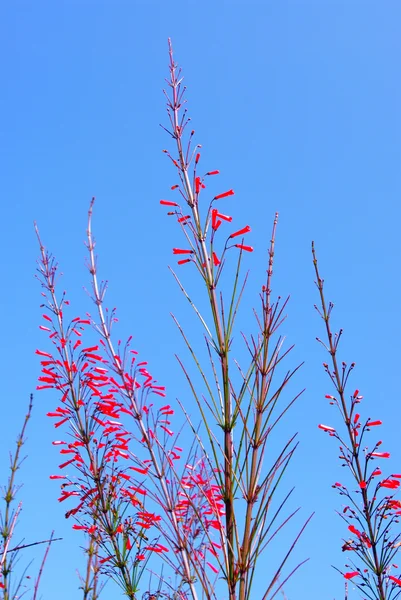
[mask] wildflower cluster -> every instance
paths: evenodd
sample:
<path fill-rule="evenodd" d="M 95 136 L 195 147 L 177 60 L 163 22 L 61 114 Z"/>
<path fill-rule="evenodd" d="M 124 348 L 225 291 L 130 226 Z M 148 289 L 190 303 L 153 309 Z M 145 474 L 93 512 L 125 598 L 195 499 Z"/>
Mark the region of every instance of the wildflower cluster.
<path fill-rule="evenodd" d="M 338 346 L 342 333 L 333 334 L 330 321 L 333 304 L 326 305 L 323 288 L 323 281 L 320 276 L 315 252 L 313 247 L 313 257 L 321 303 L 320 308 L 315 307 L 324 321 L 327 335 L 327 344 L 319 339 L 331 356 L 331 365 L 324 363 L 324 368 L 335 389 L 335 395 L 325 395 L 331 404 L 339 410 L 344 427 L 343 433 L 330 425 L 319 424 L 318 427 L 339 442 L 341 464 L 348 469 L 354 482 L 352 487 L 336 481 L 333 486 L 346 501 L 340 515 L 347 524 L 350 537 L 343 541 L 342 551 L 352 553 L 352 558 L 346 566 L 349 570 L 343 573 L 346 580 L 352 579 L 357 587 L 371 598 L 382 600 L 397 597 L 401 592 L 401 570 L 394 560 L 401 544 L 401 534 L 394 533 L 394 525 L 399 523 L 401 512 L 401 502 L 395 498 L 394 494 L 400 486 L 401 474 L 394 473 L 383 477 L 382 468 L 377 462 L 390 458 L 390 453 L 381 450 L 382 440 L 368 444 L 367 436 L 382 425 L 382 421 L 374 418 L 362 419 L 359 406 L 363 398 L 358 389 L 351 394 L 346 393 L 347 382 L 355 366 L 353 362 L 349 367 L 344 361 L 340 365 L 337 359 Z"/>
<path fill-rule="evenodd" d="M 178 260 L 178 265 L 194 262 L 203 279 L 210 284 L 212 280 L 216 286 L 224 265 L 224 261 L 227 250 L 234 247 L 246 252 L 253 252 L 253 247 L 243 243 L 243 238 L 251 229 L 249 225 L 228 234 L 221 251 L 217 251 L 215 239 L 216 233 L 224 222 L 231 223 L 232 217 L 221 212 L 220 208 L 215 208 L 215 203 L 234 195 L 233 189 L 214 195 L 208 204 L 204 220 L 199 207 L 199 203 L 208 178 L 219 174 L 219 170 L 212 170 L 199 175 L 200 151 L 200 144 L 193 146 L 194 130 L 191 131 L 185 143 L 185 137 L 190 121 L 187 115 L 187 110 L 182 108 L 185 103 L 185 89 L 181 71 L 174 62 L 170 44 L 170 79 L 168 83 L 171 93 L 164 92 L 167 99 L 167 112 L 170 124 L 169 128 L 163 127 L 175 141 L 177 148 L 177 155 L 175 159 L 167 149 L 163 151 L 170 159 L 175 168 L 180 182 L 171 186 L 171 190 L 178 194 L 186 205 L 183 210 L 179 202 L 168 200 L 160 200 L 161 205 L 175 209 L 168 212 L 168 216 L 175 216 L 182 229 L 188 243 L 189 248 L 173 248 L 173 254 L 183 257 Z M 242 242 L 236 243 L 238 237 Z"/>
<path fill-rule="evenodd" d="M 66 512 L 66 518 L 74 517 L 73 529 L 85 532 L 98 546 L 100 570 L 114 577 L 132 599 L 137 592 L 140 579 L 151 554 L 161 555 L 191 587 L 197 576 L 200 560 L 194 549 L 199 540 L 194 540 L 193 531 L 182 526 L 195 509 L 198 520 L 204 518 L 203 530 L 207 533 L 216 522 L 210 515 L 222 515 L 215 495 L 205 491 L 206 480 L 197 480 L 198 470 L 193 466 L 195 477 L 191 485 L 202 497 L 202 511 L 187 492 L 189 481 L 187 473 L 180 475 L 176 464 L 181 460 L 182 448 L 177 445 L 177 437 L 171 429 L 171 419 L 175 412 L 169 404 L 160 405 L 166 391 L 152 376 L 145 361 L 139 361 L 137 351 L 130 349 L 131 338 L 124 344 L 113 345 L 111 332 L 116 319 L 115 311 L 103 310 L 104 287 L 97 282 L 93 240 L 91 232 L 92 201 L 89 214 L 88 236 L 89 268 L 92 276 L 93 296 L 99 315 L 99 326 L 89 315 L 66 321 L 64 314 L 69 305 L 65 292 L 59 301 L 56 292 L 57 264 L 41 244 L 39 275 L 45 297 L 42 331 L 48 334 L 53 346 L 53 352 L 37 350 L 42 366 L 38 389 L 55 389 L 60 395 L 60 403 L 48 416 L 55 419 L 55 429 L 66 427 L 66 436 L 53 442 L 63 459 L 59 466 L 61 473 L 52 475 L 50 479 L 61 480 L 60 502 L 75 498 L 77 504 Z M 82 341 L 90 334 L 89 327 L 97 333 L 98 343 L 86 347 Z M 209 535 L 208 545 L 216 555 L 216 550 Z M 183 520 L 183 496 L 188 502 Z M 175 558 L 168 558 L 171 549 Z M 67 473 L 73 468 L 74 476 Z"/>

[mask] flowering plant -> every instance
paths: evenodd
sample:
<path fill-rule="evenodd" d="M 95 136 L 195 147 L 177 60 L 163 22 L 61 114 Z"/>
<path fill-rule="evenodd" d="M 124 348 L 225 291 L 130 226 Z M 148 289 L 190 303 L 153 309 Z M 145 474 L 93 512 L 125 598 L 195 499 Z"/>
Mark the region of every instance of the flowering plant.
<path fill-rule="evenodd" d="M 159 200 L 184 241 L 175 241 L 172 250 L 178 269 L 170 271 L 202 328 L 201 343 L 187 333 L 177 317 L 173 317 L 193 364 L 192 370 L 181 357 L 177 358 L 193 398 L 193 410 L 171 399 L 171 392 L 153 376 L 151 368 L 133 347 L 131 335 L 124 342 L 115 335 L 117 312 L 106 307 L 107 283 L 99 278 L 93 223 L 94 198 L 89 205 L 87 229 L 87 262 L 91 285 L 92 311 L 72 312 L 67 292 L 59 292 L 59 263 L 46 248 L 35 225 L 40 251 L 37 276 L 43 292 L 41 329 L 48 339 L 36 352 L 41 366 L 37 390 L 51 390 L 57 405 L 47 412 L 57 433 L 52 444 L 61 456 L 58 471 L 49 476 L 61 486 L 58 500 L 73 530 L 86 539 L 84 574 L 79 576 L 83 600 L 99 600 L 105 581 L 112 580 L 129 600 L 222 600 L 272 599 L 284 591 L 285 583 L 305 561 L 291 563 L 294 549 L 311 516 L 296 531 L 280 557 L 273 544 L 298 511 L 291 508 L 285 475 L 297 447 L 296 431 L 288 438 L 281 434 L 280 424 L 302 392 L 287 397 L 288 385 L 301 365 L 282 370 L 291 353 L 280 333 L 288 301 L 273 295 L 273 273 L 278 215 L 274 215 L 264 280 L 258 291 L 258 309 L 254 310 L 253 328 L 234 336 L 247 279 L 242 273 L 243 264 L 253 253 L 249 224 L 234 226 L 230 208 L 235 192 L 216 188 L 219 172 L 216 168 L 201 172 L 202 158 L 185 106 L 185 87 L 169 41 L 169 74 L 166 92 L 168 123 L 165 128 L 173 147 L 163 151 L 175 169 L 169 199 Z M 340 411 L 340 426 L 320 424 L 318 428 L 339 442 L 341 464 L 349 470 L 352 484 L 336 482 L 333 486 L 345 502 L 340 514 L 348 529 L 342 547 L 347 557 L 346 568 L 340 571 L 347 585 L 351 581 L 368 599 L 391 600 L 401 594 L 401 574 L 395 560 L 401 541 L 397 528 L 401 506 L 395 495 L 401 480 L 401 474 L 383 475 L 379 464 L 391 455 L 381 449 L 382 440 L 369 444 L 369 435 L 383 423 L 376 417 L 363 419 L 358 409 L 363 396 L 356 390 L 349 394 L 347 386 L 354 366 L 338 361 L 338 347 L 342 332 L 334 334 L 331 327 L 332 303 L 327 306 L 314 248 L 313 257 L 320 300 L 319 313 L 325 324 L 327 341 L 322 343 L 331 357 L 324 367 L 336 391 L 325 397 Z M 2 521 L 1 572 L 0 589 L 3 600 L 16 598 L 21 585 L 11 594 L 10 578 L 20 546 L 10 547 L 19 511 L 10 508 L 15 495 L 14 476 L 20 462 L 20 451 L 31 405 L 11 465 L 11 476 L 5 491 L 5 509 Z M 56 540 L 52 533 L 34 588 L 33 600 L 37 598 L 41 572 L 51 543 Z M 191 290 L 193 273 L 200 285 L 195 295 Z"/>

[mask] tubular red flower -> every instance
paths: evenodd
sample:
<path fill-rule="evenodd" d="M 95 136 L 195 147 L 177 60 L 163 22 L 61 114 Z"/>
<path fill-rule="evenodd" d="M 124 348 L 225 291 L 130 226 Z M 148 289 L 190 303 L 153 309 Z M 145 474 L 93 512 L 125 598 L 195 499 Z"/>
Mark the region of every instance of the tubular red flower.
<path fill-rule="evenodd" d="M 320 424 L 317 426 L 324 431 L 331 432 L 335 432 L 335 429 L 332 427 L 326 425 Z"/>
<path fill-rule="evenodd" d="M 35 352 L 35 354 L 42 356 L 43 356 L 47 357 L 52 358 L 52 355 L 46 352 L 41 351 L 37 349 Z"/>
<path fill-rule="evenodd" d="M 170 436 L 174 435 L 173 434 L 173 431 L 172 431 L 163 425 L 160 425 L 161 429 L 162 429 Z"/>
<path fill-rule="evenodd" d="M 147 467 L 147 469 L 136 467 L 129 467 L 130 469 L 135 471 L 141 474 L 146 475 L 148 473 L 149 469 Z"/>
<path fill-rule="evenodd" d="M 206 187 L 202 182 L 201 178 L 200 177 L 196 177 L 195 180 L 195 190 L 196 194 L 199 194 L 201 189 L 203 189 Z"/>
<path fill-rule="evenodd" d="M 220 264 L 221 262 L 218 258 L 215 252 L 213 252 L 213 262 L 215 266 L 221 265 Z"/>
<path fill-rule="evenodd" d="M 352 572 L 348 572 L 344 574 L 344 578 L 348 579 L 348 580 L 354 577 L 359 575 L 359 573 L 358 571 L 354 571 Z"/>
<path fill-rule="evenodd" d="M 189 249 L 185 249 L 173 248 L 173 253 L 174 255 L 185 254 L 193 254 L 193 250 Z"/>
<path fill-rule="evenodd" d="M 235 244 L 235 248 L 236 247 L 244 251 L 251 252 L 253 252 L 253 247 L 245 245 L 239 244 Z"/>
<path fill-rule="evenodd" d="M 401 579 L 399 579 L 391 575 L 389 575 L 389 579 L 399 586 L 401 586 Z"/>
<path fill-rule="evenodd" d="M 353 525 L 349 525 L 348 528 L 349 531 L 354 534 L 360 537 L 362 536 L 361 532 L 354 526 Z"/>
<path fill-rule="evenodd" d="M 73 462 L 74 462 L 75 458 L 73 458 L 66 462 L 61 464 L 60 466 L 59 464 L 59 468 L 62 469 L 64 468 Z"/>
<path fill-rule="evenodd" d="M 396 479 L 387 479 L 380 482 L 380 487 L 382 487 L 390 489 L 396 489 L 400 486 L 400 482 Z"/>
<path fill-rule="evenodd" d="M 217 175 L 220 173 L 219 170 L 216 170 L 212 171 L 208 172 L 207 171 L 206 176 L 210 176 Z"/>
<path fill-rule="evenodd" d="M 193 261 L 190 259 L 182 259 L 184 260 L 179 260 L 177 264 L 180 265 L 182 265 Z"/>
<path fill-rule="evenodd" d="M 233 238 L 241 235 L 245 235 L 247 233 L 251 231 L 250 225 L 245 227 L 233 233 L 229 236 L 229 238 Z"/>
<path fill-rule="evenodd" d="M 234 195 L 234 190 L 232 189 L 225 192 L 214 197 L 213 200 L 217 200 L 230 196 Z"/>
<path fill-rule="evenodd" d="M 180 206 L 176 203 L 171 201 L 164 200 L 160 200 L 160 204 L 166 206 Z"/>
<path fill-rule="evenodd" d="M 221 213 L 217 211 L 217 216 L 223 220 L 228 221 L 226 222 L 231 222 L 233 220 L 232 216 L 229 216 Z M 214 210 L 216 210 L 215 208 Z"/>
<path fill-rule="evenodd" d="M 380 458 L 388 458 L 390 457 L 390 453 L 386 452 L 372 452 L 370 455 L 370 456 Z"/>
<path fill-rule="evenodd" d="M 368 421 L 366 424 L 367 427 L 376 426 L 382 425 L 382 421 L 381 420 L 378 420 L 374 421 Z"/>

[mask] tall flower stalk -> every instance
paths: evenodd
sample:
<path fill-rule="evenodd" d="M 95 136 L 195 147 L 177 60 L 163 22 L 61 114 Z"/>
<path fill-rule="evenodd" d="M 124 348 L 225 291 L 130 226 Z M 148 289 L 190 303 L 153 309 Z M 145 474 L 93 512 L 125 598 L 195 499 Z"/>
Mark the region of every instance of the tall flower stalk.
<path fill-rule="evenodd" d="M 316 308 L 324 322 L 326 341 L 320 340 L 330 356 L 329 362 L 323 365 L 335 390 L 334 395 L 325 395 L 331 405 L 338 409 L 342 422 L 342 429 L 320 423 L 319 428 L 338 441 L 342 465 L 348 469 L 351 477 L 351 484 L 336 482 L 333 486 L 343 498 L 346 503 L 340 514 L 347 525 L 349 539 L 343 539 L 342 552 L 350 553 L 351 558 L 343 575 L 346 580 L 351 580 L 364 595 L 373 600 L 387 600 L 398 597 L 401 593 L 401 572 L 394 560 L 401 544 L 401 533 L 394 533 L 395 525 L 399 523 L 401 512 L 401 503 L 394 495 L 400 486 L 401 474 L 394 473 L 384 477 L 380 463 L 390 458 L 390 453 L 381 450 L 382 440 L 368 444 L 366 438 L 382 425 L 382 421 L 376 418 L 362 418 L 359 405 L 363 398 L 358 389 L 349 393 L 349 378 L 356 364 L 348 365 L 338 357 L 339 344 L 342 334 L 342 329 L 337 333 L 332 330 L 331 321 L 333 306 L 331 302 L 327 303 L 324 292 L 324 281 L 320 275 L 315 249 L 312 244 L 313 260 L 320 299 L 320 306 Z"/>
<path fill-rule="evenodd" d="M 205 384 L 207 399 L 201 394 L 181 361 L 202 417 L 217 484 L 221 490 L 225 507 L 224 525 L 220 532 L 225 561 L 221 575 L 226 583 L 229 600 L 249 600 L 259 557 L 287 520 L 278 521 L 286 499 L 273 511 L 272 500 L 295 449 L 295 435 L 280 447 L 272 464 L 266 465 L 265 457 L 271 433 L 296 398 L 281 406 L 281 394 L 297 369 L 288 371 L 280 381 L 275 377 L 278 366 L 290 350 L 283 350 L 283 339 L 276 333 L 284 319 L 285 302 L 272 301 L 271 293 L 277 214 L 272 232 L 266 281 L 260 293 L 261 311 L 255 312 L 258 333 L 249 337 L 243 336 L 249 356 L 249 365 L 243 370 L 232 357 L 233 331 L 246 279 L 241 283 L 240 269 L 243 253 L 252 253 L 253 247 L 245 243 L 245 237 L 252 229 L 247 225 L 224 235 L 223 231 L 233 219 L 219 208 L 223 201 L 235 195 L 232 189 L 204 199 L 207 180 L 220 173 L 215 169 L 199 175 L 201 157 L 198 146 L 193 145 L 194 131 L 189 131 L 182 74 L 174 60 L 172 47 L 169 41 L 170 64 L 169 91 L 165 92 L 169 125 L 165 128 L 175 143 L 174 153 L 164 150 L 175 168 L 179 181 L 170 188 L 180 195 L 178 201 L 162 200 L 160 204 L 169 208 L 168 214 L 175 217 L 182 230 L 188 247 L 173 249 L 173 254 L 179 257 L 178 266 L 194 265 L 203 283 L 210 309 L 210 317 L 201 314 L 178 276 L 174 275 L 183 293 L 190 302 L 206 333 L 205 337 L 212 376 L 210 381 L 185 332 L 175 319 Z M 228 299 L 219 287 L 225 264 L 233 250 L 239 251 L 236 270 Z M 275 569 L 262 597 L 273 597 L 282 584 L 276 585 L 288 557 L 288 553 Z M 240 384 L 236 384 L 233 369 L 240 375 Z M 217 426 L 216 431 L 211 425 L 211 416 Z"/>

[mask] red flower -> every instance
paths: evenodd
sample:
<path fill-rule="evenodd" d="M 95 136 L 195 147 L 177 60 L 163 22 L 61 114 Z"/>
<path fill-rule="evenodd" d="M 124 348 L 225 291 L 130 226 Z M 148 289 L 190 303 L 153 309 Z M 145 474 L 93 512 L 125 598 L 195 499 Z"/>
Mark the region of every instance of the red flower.
<path fill-rule="evenodd" d="M 233 233 L 229 236 L 229 238 L 233 238 L 238 236 L 243 235 L 251 231 L 250 225 L 245 227 Z"/>
<path fill-rule="evenodd" d="M 400 486 L 400 482 L 396 479 L 387 479 L 380 482 L 380 486 L 383 487 L 391 489 L 396 489 Z"/>
<path fill-rule="evenodd" d="M 381 452 L 383 453 L 377 452 L 373 452 L 369 455 L 373 457 L 384 458 L 388 458 L 390 457 L 390 453 L 386 452 Z"/>
<path fill-rule="evenodd" d="M 162 205 L 169 206 L 180 206 L 176 203 L 171 201 L 164 200 L 160 200 L 160 204 Z"/>
<path fill-rule="evenodd" d="M 36 354 L 38 355 L 47 357 L 52 358 L 52 355 L 46 352 L 40 351 L 41 350 L 36 350 L 35 353 Z"/>
<path fill-rule="evenodd" d="M 318 427 L 319 428 L 325 431 L 330 432 L 335 432 L 335 429 L 332 427 L 321 424 L 319 424 Z"/>
<path fill-rule="evenodd" d="M 401 579 L 397 579 L 396 577 L 390 575 L 389 578 L 391 580 L 399 586 L 401 586 Z"/>
<path fill-rule="evenodd" d="M 158 553 L 164 552 L 168 552 L 168 549 L 160 544 L 156 544 L 155 546 L 148 546 L 143 549 L 145 550 L 152 551 Z"/>
<path fill-rule="evenodd" d="M 195 190 L 196 194 L 199 194 L 200 190 L 205 188 L 206 187 L 202 182 L 200 177 L 196 177 L 195 180 Z"/>
<path fill-rule="evenodd" d="M 217 574 L 219 571 L 214 565 L 209 562 L 205 563 L 211 568 L 213 572 Z"/>
<path fill-rule="evenodd" d="M 363 536 L 362 535 L 360 531 L 354 526 L 353 525 L 349 525 L 348 528 L 348 530 L 359 537 Z"/>
<path fill-rule="evenodd" d="M 183 254 L 192 254 L 194 250 L 186 249 L 173 248 L 173 253 L 174 255 Z"/>
<path fill-rule="evenodd" d="M 221 199 L 229 196 L 234 195 L 234 190 L 230 189 L 232 190 L 228 190 L 228 191 L 218 195 L 213 198 L 215 200 Z"/>
<path fill-rule="evenodd" d="M 367 427 L 376 426 L 382 425 L 382 421 L 378 420 L 374 421 L 368 421 L 366 424 Z"/>
<path fill-rule="evenodd" d="M 212 212 L 212 229 L 217 230 L 220 226 L 222 222 L 220 219 L 230 222 L 232 221 L 232 217 L 219 213 L 217 209 L 213 209 Z"/>
<path fill-rule="evenodd" d="M 215 252 L 213 252 L 213 262 L 215 266 L 221 265 L 220 264 L 221 261 L 218 258 Z"/>
<path fill-rule="evenodd" d="M 344 574 L 344 577 L 349 580 L 350 579 L 354 577 L 359 575 L 359 572 L 357 571 L 353 571 L 355 572 L 348 572 Z"/>
<path fill-rule="evenodd" d="M 240 244 L 235 244 L 235 248 L 236 247 L 244 251 L 251 252 L 253 252 L 253 247 Z"/>
<path fill-rule="evenodd" d="M 220 173 L 218 170 L 214 170 L 214 171 L 207 172 L 206 175 L 209 176 L 216 175 Z"/>

